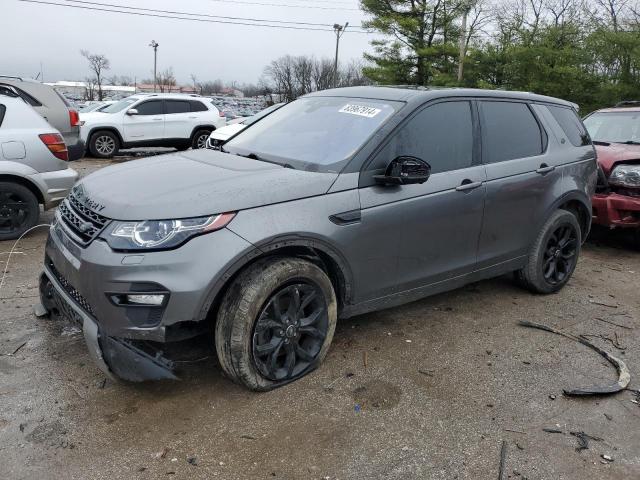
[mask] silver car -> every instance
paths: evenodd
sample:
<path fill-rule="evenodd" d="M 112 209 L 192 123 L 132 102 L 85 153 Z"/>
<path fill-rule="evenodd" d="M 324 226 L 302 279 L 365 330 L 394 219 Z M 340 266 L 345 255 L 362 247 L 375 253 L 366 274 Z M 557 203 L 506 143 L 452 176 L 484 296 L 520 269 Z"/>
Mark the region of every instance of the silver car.
<path fill-rule="evenodd" d="M 68 167 L 68 151 L 62 136 L 25 102 L 19 97 L 0 94 L 0 240 L 16 239 L 37 223 L 41 204 L 46 209 L 54 207 L 65 198 L 77 179 L 77 172 Z"/>
<path fill-rule="evenodd" d="M 268 390 L 298 379 L 317 367 L 328 352 L 338 319 L 387 308 L 512 271 L 522 285 L 537 293 L 558 292 L 570 279 L 591 223 L 591 199 L 596 183 L 595 150 L 571 103 L 528 93 L 455 89 L 427 90 L 380 87 L 358 87 L 317 92 L 290 103 L 230 139 L 220 151 L 200 150 L 142 160 L 104 169 L 82 180 L 60 207 L 48 239 L 41 290 L 44 307 L 82 324 L 91 356 L 107 374 L 130 380 L 174 378 L 178 373 L 165 344 L 213 332 L 220 366 L 232 380 L 254 390 Z"/>

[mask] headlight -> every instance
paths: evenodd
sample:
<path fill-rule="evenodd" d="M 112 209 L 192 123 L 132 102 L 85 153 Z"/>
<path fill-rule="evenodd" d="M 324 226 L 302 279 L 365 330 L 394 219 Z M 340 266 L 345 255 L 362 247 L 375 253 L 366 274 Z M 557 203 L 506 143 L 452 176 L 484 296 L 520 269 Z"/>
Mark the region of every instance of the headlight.
<path fill-rule="evenodd" d="M 610 184 L 628 187 L 633 187 L 640 188 L 640 165 L 626 164 L 622 164 L 615 167 L 611 173 L 608 181 Z"/>
<path fill-rule="evenodd" d="M 224 228 L 235 217 L 235 212 L 205 217 L 171 220 L 154 220 L 131 222 L 113 221 L 102 235 L 102 236 L 114 250 L 156 250 L 176 248 L 195 236 L 215 231 Z"/>

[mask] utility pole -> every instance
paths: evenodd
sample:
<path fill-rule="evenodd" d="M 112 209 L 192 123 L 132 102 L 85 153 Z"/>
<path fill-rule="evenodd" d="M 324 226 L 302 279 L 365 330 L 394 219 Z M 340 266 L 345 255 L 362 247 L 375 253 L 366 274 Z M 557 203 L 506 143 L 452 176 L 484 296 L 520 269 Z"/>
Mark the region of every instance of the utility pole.
<path fill-rule="evenodd" d="M 339 43 L 340 39 L 342 35 L 343 35 L 349 24 L 347 21 L 344 26 L 338 24 L 334 24 L 333 28 L 336 35 L 336 46 L 334 68 L 334 79 L 333 83 L 335 89 L 338 83 L 338 65 Z"/>
<path fill-rule="evenodd" d="M 155 40 L 152 40 L 150 44 L 148 45 L 151 46 L 154 50 L 154 92 L 156 92 L 157 78 L 157 49 L 159 45 Z"/>
<path fill-rule="evenodd" d="M 463 12 L 461 29 L 459 43 L 459 60 L 457 80 L 459 84 L 462 82 L 463 76 L 464 62 L 466 50 L 467 21 L 468 16 L 471 6 L 469 3 L 465 8 Z"/>

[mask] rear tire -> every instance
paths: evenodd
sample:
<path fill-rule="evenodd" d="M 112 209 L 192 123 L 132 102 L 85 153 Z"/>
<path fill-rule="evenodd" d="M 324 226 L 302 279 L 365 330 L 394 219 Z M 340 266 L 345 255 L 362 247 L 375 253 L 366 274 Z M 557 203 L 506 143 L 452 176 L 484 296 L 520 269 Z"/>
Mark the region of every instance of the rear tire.
<path fill-rule="evenodd" d="M 118 136 L 112 132 L 104 130 L 96 132 L 92 135 L 89 144 L 89 150 L 92 155 L 97 158 L 111 158 L 117 154 L 120 148 L 120 142 Z"/>
<path fill-rule="evenodd" d="M 337 303 L 332 284 L 323 270 L 311 262 L 296 258 L 268 258 L 257 262 L 244 271 L 233 281 L 225 295 L 219 310 L 215 333 L 215 340 L 219 361 L 225 373 L 235 382 L 255 391 L 264 391 L 273 389 L 291 382 L 313 371 L 325 358 L 334 334 L 337 317 Z"/>
<path fill-rule="evenodd" d="M 201 149 L 206 148 L 206 142 L 212 131 L 211 129 L 198 129 L 194 134 L 192 138 L 191 147 L 194 149 Z"/>
<path fill-rule="evenodd" d="M 0 182 L 0 241 L 17 239 L 26 231 L 36 225 L 39 218 L 39 205 L 38 200 L 31 190 L 24 186 L 13 182 Z"/>
<path fill-rule="evenodd" d="M 516 278 L 521 285 L 534 293 L 547 294 L 556 292 L 563 288 L 571 277 L 577 264 L 582 242 L 580 225 L 575 215 L 565 210 L 557 210 L 550 217 L 544 225 L 533 244 L 528 255 L 526 267 L 516 272 Z"/>

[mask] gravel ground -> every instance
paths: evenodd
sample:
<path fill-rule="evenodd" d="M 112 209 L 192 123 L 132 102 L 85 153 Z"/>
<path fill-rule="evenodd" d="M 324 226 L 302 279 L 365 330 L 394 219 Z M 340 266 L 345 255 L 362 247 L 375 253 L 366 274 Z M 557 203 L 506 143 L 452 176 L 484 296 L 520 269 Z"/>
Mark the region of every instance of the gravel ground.
<path fill-rule="evenodd" d="M 498 479 L 501 447 L 505 443 L 505 479 L 640 479 L 640 406 L 633 391 L 589 399 L 563 396 L 562 388 L 613 383 L 617 372 L 592 350 L 562 337 L 517 326 L 519 319 L 540 322 L 576 334 L 603 335 L 590 340 L 626 361 L 631 373 L 631 387 L 640 388 L 640 255 L 625 234 L 597 230 L 585 246 L 575 275 L 565 290 L 553 296 L 534 296 L 518 288 L 505 276 L 399 307 L 340 322 L 327 360 L 316 372 L 282 389 L 262 394 L 250 393 L 224 379 L 208 342 L 203 360 L 183 365 L 182 381 L 133 385 L 109 382 L 90 361 L 81 335 L 62 323 L 39 319 L 32 314 L 46 235 L 44 227 L 22 240 L 12 257 L 0 298 L 0 477 L 10 479 L 218 478 L 227 479 Z M 86 159 L 73 164 L 83 175 L 112 162 Z M 600 440 L 589 440 L 588 448 L 578 452 L 578 438 L 568 432 L 583 432 Z M 12 243 L 0 241 L 0 269 L 4 268 Z M 546 433 L 543 428 L 557 429 L 562 433 Z M 51 220 L 51 212 L 44 213 L 43 221 Z"/>

